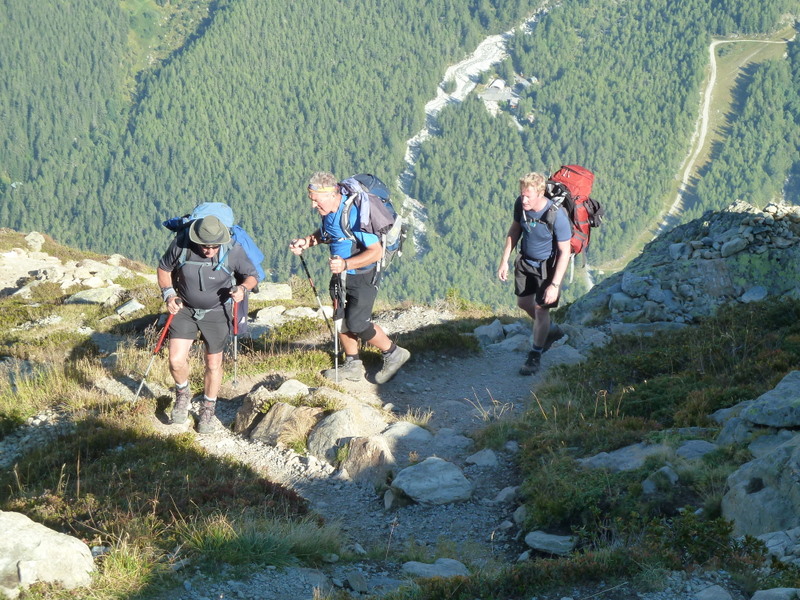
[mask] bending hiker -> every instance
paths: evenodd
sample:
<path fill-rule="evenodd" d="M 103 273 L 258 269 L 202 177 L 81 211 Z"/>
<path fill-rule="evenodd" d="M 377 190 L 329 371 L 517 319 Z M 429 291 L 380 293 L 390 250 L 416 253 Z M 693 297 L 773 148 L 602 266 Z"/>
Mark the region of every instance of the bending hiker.
<path fill-rule="evenodd" d="M 257 271 L 238 242 L 231 244 L 231 233 L 215 215 L 194 220 L 187 228 L 189 236 L 176 236 L 160 260 L 157 272 L 157 279 L 169 312 L 175 315 L 170 326 L 169 355 L 170 372 L 176 384 L 176 397 L 171 416 L 173 423 L 185 423 L 193 396 L 189 384 L 189 351 L 199 330 L 205 346 L 204 396 L 197 430 L 199 434 L 212 431 L 216 402 L 222 379 L 223 349 L 231 327 L 231 301 L 238 302 L 257 285 Z M 240 284 L 232 287 L 231 275 L 219 267 L 221 259 Z"/>
<path fill-rule="evenodd" d="M 498 272 L 500 281 L 507 281 L 509 259 L 512 250 L 522 236 L 520 252 L 515 261 L 514 276 L 518 306 L 530 315 L 533 320 L 533 347 L 520 371 L 520 375 L 529 375 L 538 372 L 542 353 L 564 335 L 556 325 L 551 332 L 549 309 L 557 307 L 560 294 L 560 286 L 569 263 L 571 230 L 569 219 L 563 208 L 558 208 L 552 228 L 543 219 L 553 203 L 544 195 L 547 178 L 539 173 L 529 173 L 520 179 L 520 195 L 515 202 L 512 222 L 507 234 Z"/>
<path fill-rule="evenodd" d="M 376 375 L 376 382 L 380 384 L 389 381 L 410 357 L 410 352 L 391 341 L 381 327 L 372 323 L 372 312 L 378 289 L 378 283 L 374 278 L 376 265 L 383 252 L 379 236 L 361 231 L 359 209 L 354 203 L 350 207 L 349 222 L 355 241 L 348 238 L 342 228 L 342 214 L 347 198 L 345 189 L 339 185 L 334 175 L 328 172 L 317 172 L 311 177 L 308 187 L 308 197 L 323 220 L 320 228 L 310 235 L 292 240 L 289 251 L 299 256 L 306 249 L 321 243 L 329 244 L 331 257 L 328 264 L 331 272 L 330 291 L 335 307 L 344 306 L 344 324 L 338 336 L 345 355 L 345 362 L 339 369 L 343 377 L 352 381 L 358 381 L 364 376 L 364 368 L 359 356 L 359 341 L 371 344 L 383 352 L 383 367 Z M 328 369 L 323 373 L 326 378 L 333 379 L 336 375 L 336 369 Z"/>

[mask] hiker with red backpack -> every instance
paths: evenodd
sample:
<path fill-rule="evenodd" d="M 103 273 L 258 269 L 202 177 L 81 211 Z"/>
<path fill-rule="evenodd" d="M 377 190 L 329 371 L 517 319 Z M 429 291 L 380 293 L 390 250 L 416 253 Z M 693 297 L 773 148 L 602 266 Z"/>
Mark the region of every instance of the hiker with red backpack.
<path fill-rule="evenodd" d="M 189 385 L 189 352 L 199 330 L 205 348 L 204 394 L 197 427 L 197 432 L 203 434 L 212 432 L 217 398 L 222 380 L 223 349 L 231 331 L 233 315 L 232 304 L 240 302 L 258 284 L 258 271 L 241 245 L 232 240 L 231 231 L 217 216 L 211 215 L 191 221 L 173 240 L 160 260 L 157 272 L 157 280 L 169 312 L 174 317 L 169 329 L 169 368 L 176 385 L 176 398 L 171 414 L 172 423 L 179 424 L 186 422 L 193 397 Z M 232 285 L 232 281 L 239 281 L 239 285 Z"/>
<path fill-rule="evenodd" d="M 539 370 L 542 353 L 564 334 L 556 325 L 551 329 L 549 309 L 557 307 L 560 295 L 560 288 L 569 264 L 571 253 L 570 242 L 572 235 L 570 220 L 565 210 L 559 206 L 552 214 L 553 202 L 545 196 L 547 179 L 542 173 L 530 173 L 519 179 L 520 195 L 515 202 L 512 222 L 508 230 L 497 276 L 502 282 L 507 280 L 511 253 L 521 239 L 520 251 L 514 263 L 515 292 L 518 306 L 533 318 L 533 344 L 526 360 L 519 373 L 523 375 L 533 375 Z"/>
<path fill-rule="evenodd" d="M 300 257 L 307 248 L 320 244 L 328 244 L 330 248 L 329 268 L 331 272 L 330 291 L 334 306 L 335 342 L 340 342 L 345 360 L 340 368 L 338 361 L 338 347 L 336 351 L 336 367 L 322 372 L 326 378 L 338 380 L 339 375 L 351 381 L 360 381 L 364 375 L 364 368 L 359 353 L 359 342 L 370 343 L 383 353 L 383 366 L 374 379 L 380 384 L 387 383 L 410 358 L 410 352 L 394 343 L 381 328 L 372 322 L 372 312 L 378 289 L 379 277 L 376 272 L 383 258 L 384 250 L 379 236 L 368 231 L 365 217 L 368 205 L 374 221 L 380 206 L 380 200 L 364 198 L 361 202 L 347 201 L 354 196 L 371 196 L 353 177 L 340 183 L 331 172 L 317 172 L 311 176 L 307 189 L 308 198 L 322 219 L 321 226 L 310 235 L 292 240 L 289 247 L 292 253 Z M 343 321 L 341 331 L 338 325 Z"/>

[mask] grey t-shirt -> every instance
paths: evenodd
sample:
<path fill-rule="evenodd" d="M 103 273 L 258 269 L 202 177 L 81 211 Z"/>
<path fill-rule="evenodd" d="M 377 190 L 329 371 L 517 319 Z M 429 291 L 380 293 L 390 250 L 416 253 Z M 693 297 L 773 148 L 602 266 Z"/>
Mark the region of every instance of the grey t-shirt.
<path fill-rule="evenodd" d="M 175 238 L 159 261 L 159 268 L 172 274 L 173 285 L 178 295 L 188 307 L 207 310 L 221 307 L 230 297 L 230 288 L 238 282 L 242 281 L 248 276 L 258 277 L 256 269 L 241 246 L 235 242 L 228 248 L 226 260 L 223 254 L 226 250 L 226 246 L 221 246 L 219 252 L 213 257 L 207 258 L 198 252 L 199 248 L 189 241 L 184 264 L 179 267 L 184 250 Z M 219 264 L 220 259 L 226 268 L 221 268 Z M 235 281 L 230 278 L 233 273 Z"/>

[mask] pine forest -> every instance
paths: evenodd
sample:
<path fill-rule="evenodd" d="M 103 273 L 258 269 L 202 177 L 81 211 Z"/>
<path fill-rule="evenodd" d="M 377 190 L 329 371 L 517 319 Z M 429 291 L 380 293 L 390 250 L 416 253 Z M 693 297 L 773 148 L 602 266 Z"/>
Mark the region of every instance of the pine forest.
<path fill-rule="evenodd" d="M 204 201 L 226 201 L 266 254 L 265 268 L 274 282 L 303 271 L 287 245 L 292 238 L 310 233 L 319 225 L 304 191 L 308 176 L 316 170 L 331 170 L 342 179 L 355 172 L 373 172 L 390 184 L 402 213 L 406 194 L 419 202 L 416 231 L 383 285 L 387 299 L 431 302 L 450 294 L 491 305 L 512 304 L 512 291 L 497 280 L 496 271 L 520 176 L 532 170 L 551 172 L 562 164 L 580 163 L 597 173 L 593 195 L 604 204 L 607 219 L 594 235 L 586 257 L 598 278 L 656 224 L 673 199 L 696 126 L 712 40 L 764 39 L 787 26 L 800 7 L 800 0 L 565 0 L 554 5 L 528 0 L 327 0 L 288 2 L 265 0 L 0 0 L 0 226 L 48 233 L 62 243 L 103 253 L 119 253 L 154 265 L 173 235 L 160 224 Z M 737 76 L 724 133 L 686 193 L 682 219 L 694 218 L 739 198 L 760 206 L 783 197 L 796 204 L 800 156 L 800 54 L 792 35 L 772 58 L 751 66 Z M 477 87 L 463 102 L 452 102 L 431 122 L 424 105 L 436 96 L 447 68 L 471 53 L 486 37 L 510 31 L 506 58 L 478 78 Z M 502 102 L 494 115 L 477 95 L 494 77 L 516 83 L 516 102 Z M 407 142 L 428 124 L 434 127 L 402 188 Z M 309 267 L 321 275 L 325 252 L 309 252 Z M 719 44 L 715 50 L 721 58 L 733 45 Z M 575 281 L 571 294 L 578 295 L 582 281 Z"/>

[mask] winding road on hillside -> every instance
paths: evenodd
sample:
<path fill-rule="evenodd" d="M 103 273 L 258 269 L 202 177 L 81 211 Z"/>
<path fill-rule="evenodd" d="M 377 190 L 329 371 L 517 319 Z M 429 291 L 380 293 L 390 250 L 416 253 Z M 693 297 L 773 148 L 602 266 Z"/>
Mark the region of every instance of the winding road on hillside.
<path fill-rule="evenodd" d="M 733 40 L 714 40 L 709 47 L 709 55 L 710 73 L 705 90 L 702 95 L 701 109 L 696 123 L 695 130 L 690 143 L 690 147 L 683 165 L 679 188 L 675 199 L 656 230 L 654 238 L 677 224 L 684 210 L 684 197 L 691 175 L 696 169 L 700 155 L 705 146 L 709 131 L 711 104 L 717 80 L 717 70 L 716 47 L 721 44 L 731 43 L 753 43 L 786 44 L 786 41 L 776 41 L 753 39 L 737 39 Z"/>

